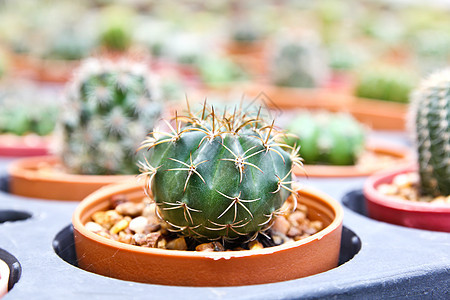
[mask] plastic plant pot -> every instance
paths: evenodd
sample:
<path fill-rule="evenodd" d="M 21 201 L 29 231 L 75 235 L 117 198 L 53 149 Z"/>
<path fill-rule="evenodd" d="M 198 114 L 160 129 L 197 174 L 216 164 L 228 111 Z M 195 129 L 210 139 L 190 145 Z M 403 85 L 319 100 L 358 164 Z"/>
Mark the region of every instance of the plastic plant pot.
<path fill-rule="evenodd" d="M 49 153 L 50 137 L 26 136 L 0 135 L 0 157 L 20 157 L 39 156 L 46 155 Z"/>
<path fill-rule="evenodd" d="M 414 167 L 407 167 L 376 174 L 368 178 L 364 185 L 363 192 L 365 197 L 369 217 L 381 221 L 403 226 L 428 230 L 450 232 L 450 205 L 446 204 L 433 204 L 421 202 L 415 202 L 401 199 L 391 196 L 385 195 L 376 190 L 380 184 L 387 183 L 391 183 L 395 176 L 404 173 L 410 172 L 416 170 Z"/>
<path fill-rule="evenodd" d="M 70 174 L 61 172 L 43 171 L 40 166 L 55 166 L 60 165 L 59 158 L 52 156 L 39 156 L 41 157 L 23 158 L 15 161 L 9 166 L 10 182 L 9 191 L 13 194 L 26 197 L 56 200 L 79 201 L 91 193 L 103 186 L 114 183 L 135 178 L 135 175 L 84 175 Z"/>
<path fill-rule="evenodd" d="M 184 286 L 234 286 L 278 282 L 307 276 L 330 270 L 338 265 L 338 261 L 342 227 L 343 211 L 341 205 L 330 197 L 322 193 L 305 189 L 298 191 L 301 203 L 307 206 L 310 220 L 321 220 L 327 226 L 319 232 L 302 240 L 264 249 L 220 252 L 205 252 L 170 250 L 140 247 L 111 240 L 87 230 L 84 225 L 95 212 L 108 209 L 110 197 L 117 194 L 126 195 L 132 201 L 140 201 L 144 196 L 143 187 L 138 184 L 123 183 L 106 187 L 90 195 L 79 204 L 73 215 L 74 238 L 79 267 L 91 272 L 124 280 L 156 284 Z"/>

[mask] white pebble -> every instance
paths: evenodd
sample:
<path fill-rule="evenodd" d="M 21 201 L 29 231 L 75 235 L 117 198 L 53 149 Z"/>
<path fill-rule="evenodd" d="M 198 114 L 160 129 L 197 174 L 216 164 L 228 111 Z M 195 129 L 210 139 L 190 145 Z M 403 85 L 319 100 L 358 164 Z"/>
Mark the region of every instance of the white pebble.
<path fill-rule="evenodd" d="M 148 223 L 148 219 L 146 217 L 140 216 L 131 220 L 129 224 L 129 229 L 136 233 L 143 233 Z"/>
<path fill-rule="evenodd" d="M 99 232 L 103 230 L 103 227 L 100 225 L 94 222 L 88 222 L 85 224 L 85 228 L 89 231 L 94 232 Z"/>

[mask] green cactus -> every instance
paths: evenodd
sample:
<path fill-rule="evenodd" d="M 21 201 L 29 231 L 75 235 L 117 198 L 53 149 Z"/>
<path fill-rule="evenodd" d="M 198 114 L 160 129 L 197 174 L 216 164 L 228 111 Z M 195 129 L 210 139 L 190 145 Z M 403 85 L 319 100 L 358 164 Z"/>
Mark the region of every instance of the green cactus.
<path fill-rule="evenodd" d="M 409 95 L 416 83 L 417 79 L 410 71 L 388 66 L 379 66 L 374 68 L 366 68 L 358 74 L 357 84 L 355 92 L 356 96 L 366 98 L 382 100 L 405 103 L 409 102 Z"/>
<path fill-rule="evenodd" d="M 437 196 L 441 195 L 446 196 L 450 194 L 450 96 L 450 69 L 433 73 L 428 79 L 422 82 L 419 87 L 412 95 L 409 119 L 411 127 L 414 129 L 413 133 L 416 138 L 416 147 L 418 154 L 419 170 L 422 194 L 432 196 Z"/>
<path fill-rule="evenodd" d="M 291 38 L 281 38 L 276 42 L 273 50 L 274 54 L 271 60 L 270 71 L 271 80 L 275 85 L 288 87 L 309 88 L 317 87 L 324 84 L 329 74 L 329 70 L 327 66 L 327 60 L 325 57 L 324 52 L 317 37 L 313 35 L 297 39 Z"/>
<path fill-rule="evenodd" d="M 129 48 L 132 43 L 132 25 L 133 15 L 132 10 L 125 7 L 119 6 L 111 6 L 106 8 L 102 12 L 102 22 L 100 32 L 100 44 L 109 50 L 121 52 L 125 51 Z"/>
<path fill-rule="evenodd" d="M 60 124 L 62 139 L 62 144 L 60 148 L 60 155 L 64 164 L 71 173 L 103 175 L 108 174 L 134 174 L 138 172 L 135 157 L 135 150 L 141 141 L 152 128 L 161 111 L 161 107 L 159 91 L 145 65 L 129 61 L 120 61 L 116 62 L 90 59 L 85 61 L 77 72 L 69 87 Z"/>
<path fill-rule="evenodd" d="M 352 165 L 356 163 L 357 158 L 364 148 L 365 136 L 365 131 L 362 125 L 357 122 L 352 116 L 344 113 L 328 113 L 322 112 L 318 114 L 314 114 L 307 112 L 301 112 L 287 127 L 289 132 L 296 134 L 298 138 L 289 137 L 287 143 L 293 146 L 297 145 L 300 146 L 300 153 L 306 164 Z"/>
<path fill-rule="evenodd" d="M 280 211 L 281 206 L 293 191 L 291 187 L 292 179 L 291 171 L 294 164 L 300 164 L 300 159 L 295 148 L 289 153 L 282 149 L 289 146 L 276 142 L 278 138 L 284 135 L 271 125 L 264 122 L 258 113 L 255 118 L 241 109 L 235 109 L 232 114 L 226 111 L 217 115 L 212 107 L 207 113 L 206 103 L 199 115 L 191 113 L 184 117 L 176 116 L 174 126 L 168 124 L 170 128 L 169 132 L 156 131 L 149 135 L 141 147 L 148 149 L 145 161 L 141 163 L 142 173 L 146 179 L 145 190 L 152 193 L 159 208 L 160 214 L 172 230 L 199 240 L 212 240 L 221 239 L 231 241 L 240 237 L 255 235 L 264 231 Z"/>
<path fill-rule="evenodd" d="M 22 83 L 20 87 L 14 86 L 9 90 L 5 90 L 0 96 L 0 133 L 9 133 L 20 136 L 27 134 L 36 134 L 42 136 L 48 135 L 52 133 L 55 127 L 59 109 L 55 103 L 53 97 L 49 97 L 35 88 Z M 38 105 L 34 102 L 38 97 L 40 101 Z"/>

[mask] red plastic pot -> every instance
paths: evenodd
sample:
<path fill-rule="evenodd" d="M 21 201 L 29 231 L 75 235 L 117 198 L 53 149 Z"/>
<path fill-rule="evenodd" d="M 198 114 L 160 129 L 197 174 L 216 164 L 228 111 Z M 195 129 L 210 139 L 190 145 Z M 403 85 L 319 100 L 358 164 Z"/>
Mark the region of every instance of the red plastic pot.
<path fill-rule="evenodd" d="M 0 156 L 5 157 L 19 157 L 40 156 L 49 154 L 50 137 L 28 136 L 18 137 L 20 136 L 6 135 L 0 135 Z"/>
<path fill-rule="evenodd" d="M 417 169 L 411 166 L 376 174 L 368 178 L 364 186 L 363 190 L 365 198 L 369 217 L 377 220 L 408 227 L 437 231 L 450 232 L 450 205 L 446 204 L 434 204 L 404 200 L 391 196 L 385 195 L 377 191 L 377 187 L 381 184 L 387 183 L 391 183 L 394 177 L 399 174 L 410 172 Z"/>

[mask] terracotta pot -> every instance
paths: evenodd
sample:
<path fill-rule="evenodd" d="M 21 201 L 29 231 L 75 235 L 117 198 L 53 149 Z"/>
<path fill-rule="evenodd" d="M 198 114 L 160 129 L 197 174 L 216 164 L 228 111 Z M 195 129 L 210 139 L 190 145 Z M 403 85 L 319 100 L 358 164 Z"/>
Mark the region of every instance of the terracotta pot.
<path fill-rule="evenodd" d="M 353 97 L 343 93 L 337 93 L 329 90 L 323 89 L 294 88 L 284 87 L 279 87 L 267 84 L 254 84 L 247 87 L 246 92 L 252 97 L 260 97 L 268 103 L 266 103 L 270 108 L 287 109 L 301 108 L 310 109 L 342 110 L 355 100 Z"/>
<path fill-rule="evenodd" d="M 383 169 L 391 167 L 394 162 L 396 166 L 410 164 L 412 160 L 412 152 L 407 148 L 393 145 L 389 145 L 389 143 L 371 142 L 366 147 L 366 151 L 374 153 L 376 155 L 384 155 L 396 160 L 389 163 L 381 161 L 375 161 L 371 164 L 365 165 L 360 164 L 347 166 L 323 165 L 313 165 L 305 164 L 303 168 L 296 167 L 294 170 L 294 174 L 298 176 L 317 177 L 355 177 L 368 176 Z"/>
<path fill-rule="evenodd" d="M 10 272 L 9 266 L 2 260 L 0 258 L 0 298 L 5 295 L 8 291 L 8 287 Z"/>
<path fill-rule="evenodd" d="M 49 146 L 51 141 L 51 137 L 27 136 L 0 135 L 0 156 L 7 157 L 15 157 L 38 156 L 47 155 L 49 152 Z"/>
<path fill-rule="evenodd" d="M 348 111 L 358 120 L 368 125 L 373 129 L 380 130 L 406 130 L 406 117 L 408 109 L 408 104 L 404 103 L 398 103 L 380 100 L 358 98 L 354 98 L 357 99 L 348 107 Z"/>
<path fill-rule="evenodd" d="M 94 212 L 108 209 L 111 196 L 118 194 L 127 194 L 132 201 L 140 201 L 144 195 L 142 186 L 137 184 L 121 184 L 104 188 L 90 195 L 81 202 L 75 211 L 72 219 L 74 230 L 75 245 L 79 266 L 88 271 L 103 275 L 125 280 L 156 284 L 187 286 L 231 286 L 268 283 L 294 279 L 326 271 L 337 266 L 339 253 L 342 225 L 343 211 L 339 203 L 324 194 L 305 189 L 298 192 L 302 203 L 308 206 L 310 220 L 321 220 L 326 226 L 322 231 L 302 240 L 265 249 L 222 252 L 203 252 L 170 250 L 140 247 L 122 243 L 105 238 L 87 230 L 84 226 Z"/>
<path fill-rule="evenodd" d="M 396 175 L 416 170 L 416 168 L 411 166 L 376 174 L 368 178 L 364 185 L 363 191 L 365 198 L 369 217 L 381 221 L 408 227 L 424 229 L 428 230 L 450 232 L 450 205 L 446 204 L 434 204 L 419 202 L 415 202 L 396 198 L 396 197 L 385 195 L 377 191 L 377 187 L 381 184 L 386 183 L 391 183 L 393 179 Z"/>
<path fill-rule="evenodd" d="M 79 201 L 91 193 L 103 186 L 121 181 L 133 179 L 135 175 L 108 175 L 104 176 L 90 175 L 78 175 L 52 171 L 52 168 L 61 164 L 59 158 L 52 156 L 39 156 L 41 157 L 24 158 L 14 161 L 9 168 L 10 182 L 9 191 L 13 194 L 27 197 L 56 200 Z"/>
<path fill-rule="evenodd" d="M 74 61 L 57 60 L 49 59 L 42 59 L 28 55 L 16 54 L 11 54 L 13 72 L 18 75 L 26 77 L 38 81 L 54 83 L 65 83 L 71 78 L 73 70 L 77 68 L 80 62 L 76 60 Z"/>

